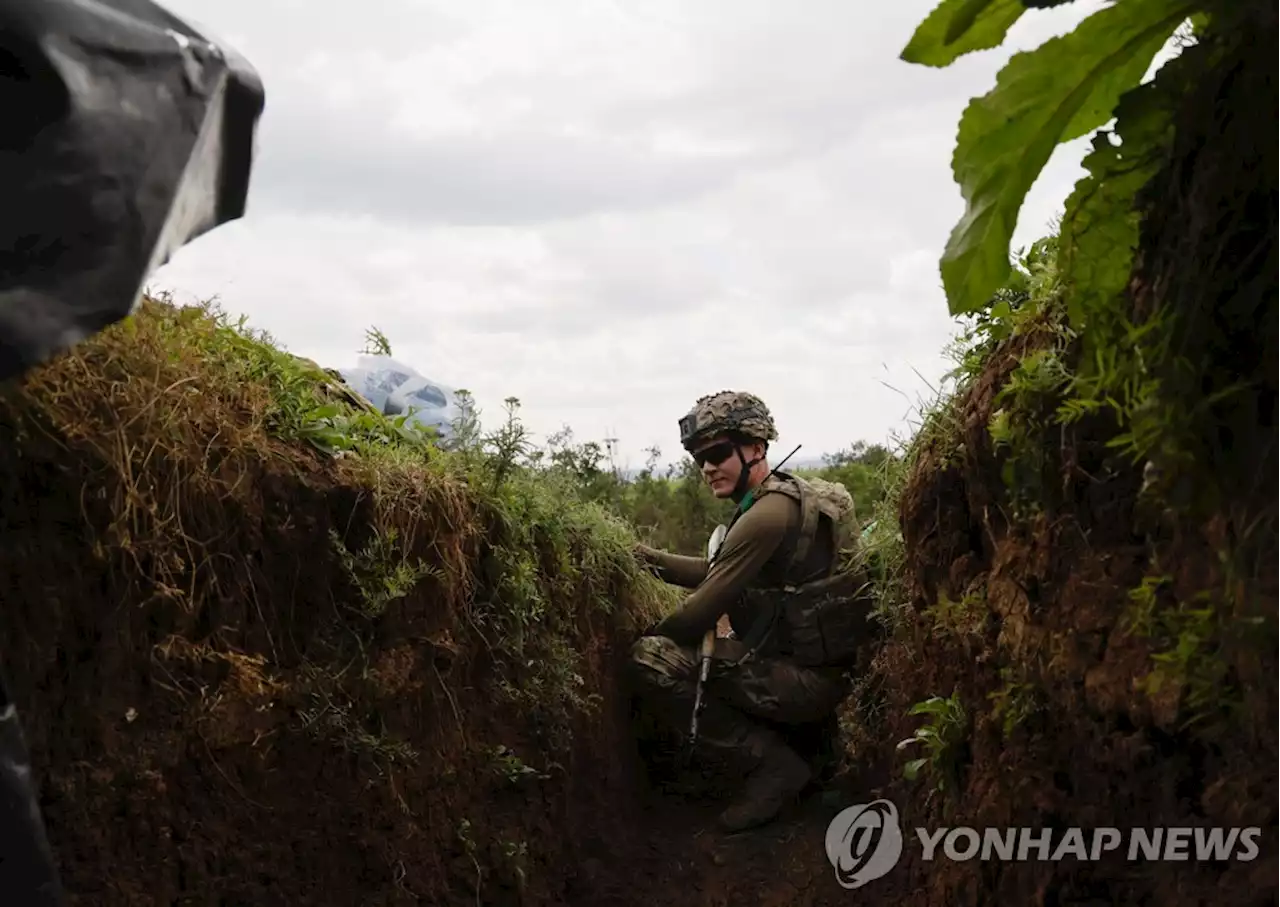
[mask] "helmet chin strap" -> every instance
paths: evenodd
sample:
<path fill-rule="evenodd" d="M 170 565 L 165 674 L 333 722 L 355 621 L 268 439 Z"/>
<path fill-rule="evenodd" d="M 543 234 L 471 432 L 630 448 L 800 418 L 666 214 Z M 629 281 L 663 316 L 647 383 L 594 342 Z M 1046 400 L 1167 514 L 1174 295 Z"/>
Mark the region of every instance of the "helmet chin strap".
<path fill-rule="evenodd" d="M 739 445 L 736 449 L 742 468 L 740 474 L 731 497 L 738 506 L 738 516 L 747 510 L 754 501 L 753 493 L 747 490 L 746 486 L 749 479 L 750 468 L 764 460 L 764 455 L 747 462 L 743 456 Z M 787 461 L 800 449 L 802 445 L 798 445 L 770 471 L 769 476 L 776 474 Z"/>
<path fill-rule="evenodd" d="M 763 461 L 765 457 L 760 457 L 747 461 L 744 457 L 740 446 L 736 445 L 735 450 L 741 465 L 740 473 L 731 496 L 735 502 L 740 504 L 747 491 L 747 484 L 749 480 L 751 467 Z"/>

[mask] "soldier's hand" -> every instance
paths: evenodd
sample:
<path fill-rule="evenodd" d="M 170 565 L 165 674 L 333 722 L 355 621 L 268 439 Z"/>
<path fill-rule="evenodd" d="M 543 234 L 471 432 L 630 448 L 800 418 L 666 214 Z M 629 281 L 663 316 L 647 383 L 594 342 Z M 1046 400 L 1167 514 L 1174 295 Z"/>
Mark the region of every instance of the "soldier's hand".
<path fill-rule="evenodd" d="M 639 637 L 659 636 L 663 635 L 660 630 L 662 622 L 661 620 L 657 621 L 654 621 L 642 630 Z"/>

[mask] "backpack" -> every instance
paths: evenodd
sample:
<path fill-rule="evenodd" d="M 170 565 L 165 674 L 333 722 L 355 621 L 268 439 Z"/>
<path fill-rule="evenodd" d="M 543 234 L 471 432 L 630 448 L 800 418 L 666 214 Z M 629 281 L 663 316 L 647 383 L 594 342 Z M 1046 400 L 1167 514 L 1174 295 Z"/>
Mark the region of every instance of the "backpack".
<path fill-rule="evenodd" d="M 783 585 L 760 586 L 747 591 L 745 606 L 752 613 L 763 616 L 746 639 L 752 655 L 780 657 L 804 666 L 849 666 L 857 663 L 860 650 L 876 632 L 870 617 L 872 600 L 867 572 L 853 565 L 847 553 L 855 538 L 856 522 L 852 497 L 843 485 L 820 479 L 805 479 L 781 472 L 773 474 L 754 490 L 754 501 L 769 493 L 782 493 L 800 504 L 801 517 Z M 829 569 L 823 575 L 802 577 L 799 573 L 820 531 L 831 536 L 833 556 Z"/>

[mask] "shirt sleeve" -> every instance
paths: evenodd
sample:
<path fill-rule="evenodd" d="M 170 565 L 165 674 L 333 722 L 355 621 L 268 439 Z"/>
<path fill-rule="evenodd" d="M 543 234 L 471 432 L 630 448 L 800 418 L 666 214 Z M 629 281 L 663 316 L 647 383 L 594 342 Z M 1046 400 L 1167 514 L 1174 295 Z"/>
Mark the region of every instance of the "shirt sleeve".
<path fill-rule="evenodd" d="M 662 581 L 689 589 L 695 588 L 706 578 L 708 566 L 706 558 L 679 555 L 640 545 L 639 550 L 645 562 Z"/>
<path fill-rule="evenodd" d="M 786 538 L 796 508 L 793 500 L 782 494 L 770 494 L 760 499 L 735 523 L 725 539 L 720 552 L 702 581 L 679 609 L 661 622 L 655 631 L 683 645 L 697 645 L 705 633 L 715 627 L 719 619 L 752 583 Z"/>

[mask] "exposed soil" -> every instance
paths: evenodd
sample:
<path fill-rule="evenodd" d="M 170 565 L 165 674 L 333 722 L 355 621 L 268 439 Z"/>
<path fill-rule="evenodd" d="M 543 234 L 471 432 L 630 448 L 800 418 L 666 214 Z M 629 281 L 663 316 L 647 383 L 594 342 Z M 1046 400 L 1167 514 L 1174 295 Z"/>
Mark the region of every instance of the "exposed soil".
<path fill-rule="evenodd" d="M 357 548 L 375 520 L 372 492 L 332 466 L 285 448 L 237 453 L 211 444 L 211 459 L 224 456 L 218 481 L 202 485 L 181 474 L 188 463 L 153 461 L 133 486 L 113 464 L 15 397 L 0 412 L 7 435 L 21 439 L 0 457 L 0 567 L 8 604 L 0 613 L 7 671 L 41 779 L 45 816 L 75 905 L 475 903 L 476 866 L 463 843 L 460 821 L 468 819 L 486 903 L 559 903 L 571 871 L 614 824 L 614 805 L 627 786 L 613 757 L 624 744 L 615 725 L 578 725 L 574 742 L 536 785 L 511 785 L 491 770 L 488 749 L 501 743 L 524 755 L 556 751 L 523 716 L 493 705 L 483 658 L 458 658 L 448 589 L 430 580 L 372 627 L 344 608 L 358 597 L 331 553 L 331 527 Z M 467 530 L 477 515 L 450 511 L 437 495 L 430 525 L 418 524 L 415 546 L 431 562 L 448 568 L 450 547 L 475 563 L 481 550 Z M 584 614 L 581 631 L 593 686 L 606 691 L 608 628 Z M 406 741 L 419 751 L 418 759 L 400 763 L 377 747 Z M 166 495 L 181 483 L 181 522 L 163 520 L 176 512 Z"/>
<path fill-rule="evenodd" d="M 897 903 L 895 880 L 891 875 L 854 894 L 840 885 L 825 855 L 826 826 L 839 810 L 825 805 L 814 793 L 773 824 L 732 836 L 714 830 L 713 821 L 718 806 L 662 802 L 637 816 L 647 833 L 646 851 L 630 862 L 635 875 L 618 882 L 615 870 L 597 867 L 602 876 L 615 878 L 580 904 L 671 905 L 675 907 L 728 907 L 744 903 L 766 907 L 834 907 L 847 904 L 855 897 L 863 904 Z"/>
<path fill-rule="evenodd" d="M 988 611 L 971 633 L 938 634 L 926 620 L 879 652 L 855 721 L 855 761 L 835 804 L 892 798 L 906 827 L 1262 825 L 1268 834 L 1258 861 L 1232 864 L 1030 863 L 924 863 L 910 839 L 898 867 L 855 893 L 840 887 L 826 858 L 823 836 L 838 807 L 814 795 L 770 828 L 727 838 L 710 827 L 720 803 L 685 800 L 647 788 L 615 670 L 626 642 L 603 617 L 581 614 L 578 639 L 604 719 L 578 722 L 572 746 L 560 749 L 523 713 L 494 701 L 486 659 L 459 649 L 449 589 L 429 581 L 374 627 L 359 623 L 342 608 L 356 593 L 326 551 L 333 528 L 355 549 L 378 517 L 371 492 L 339 469 L 281 447 L 266 458 L 225 456 L 219 485 L 187 487 L 182 531 L 193 543 L 160 547 L 163 492 L 184 478 L 182 462 L 154 465 L 123 525 L 118 504 L 129 491 L 96 453 L 10 400 L 0 422 L 23 442 L 0 457 L 0 566 L 11 605 L 0 612 L 6 662 L 42 782 L 43 806 L 75 905 L 298 904 L 684 905 L 901 903 L 912 904 L 1274 903 L 1276 894 L 1275 659 L 1265 651 L 1254 669 L 1256 727 L 1248 734 L 1206 742 L 1176 727 L 1177 701 L 1134 694 L 1134 680 L 1149 668 L 1149 650 L 1116 629 L 1128 592 L 1143 577 L 1145 547 L 1129 526 L 1136 475 L 1093 460 L 1095 447 L 1079 442 L 1064 468 L 1071 507 L 1021 524 L 1005 518 L 998 463 L 983 432 L 992 396 L 1016 359 L 1000 356 L 963 403 L 964 455 L 925 451 L 902 505 L 913 594 L 918 606 L 984 589 Z M 904 783 L 891 744 L 914 731 L 911 703 L 956 691 L 975 719 L 958 771 L 959 795 L 946 816 L 921 784 Z M 484 537 L 460 529 L 478 516 L 442 506 L 430 526 L 418 526 L 413 550 L 435 563 L 483 561 Z M 1037 707 L 1007 740 L 988 704 L 1010 666 L 1037 692 Z M 491 771 L 486 747 L 507 745 L 548 777 L 511 784 Z M 352 744 L 354 728 L 377 740 L 412 744 L 420 758 L 404 765 Z M 160 573 L 155 559 L 189 550 L 200 557 Z"/>
<path fill-rule="evenodd" d="M 906 738 L 923 720 L 905 717 L 912 702 L 953 693 L 969 712 L 968 732 L 953 761 L 949 795 L 929 799 L 929 783 L 895 781 L 886 795 L 933 826 L 1064 828 L 1260 827 L 1260 852 L 1254 861 L 1131 862 L 1121 856 L 1097 861 L 922 863 L 909 851 L 901 865 L 910 904 L 1270 904 L 1277 899 L 1277 730 L 1275 442 L 1276 194 L 1274 108 L 1256 106 L 1274 97 L 1275 8 L 1250 3 L 1235 8 L 1250 26 L 1231 25 L 1226 41 L 1211 37 L 1196 52 L 1216 63 L 1199 71 L 1176 117 L 1178 135 L 1169 164 L 1144 202 L 1165 214 L 1150 219 L 1131 293 L 1136 321 L 1163 309 L 1186 326 L 1164 389 L 1191 404 L 1228 383 L 1245 387 L 1237 400 L 1221 406 L 1193 467 L 1214 475 L 1215 500 L 1176 485 L 1144 496 L 1145 470 L 1108 445 L 1117 428 L 1099 415 L 1041 437 L 1048 479 L 1035 510 L 1018 510 L 1002 472 L 1008 454 L 995 449 L 987 430 L 997 393 L 1026 353 L 1045 344 L 1044 331 L 1013 339 L 998 350 L 956 407 L 960 430 L 934 438 L 916 463 L 900 504 L 909 589 L 915 611 L 913 632 L 884 646 L 872 670 L 880 702 L 859 714 L 856 739 L 881 743 Z M 1230 629 L 1195 657 L 1212 684 L 1194 691 L 1189 681 L 1149 686 L 1156 654 L 1173 645 L 1197 645 L 1193 630 L 1166 638 L 1133 629 L 1134 591 L 1152 575 L 1169 577 L 1154 605 L 1168 612 L 1207 607 Z M 966 602 L 967 619 L 938 626 L 931 611 L 941 601 Z M 1226 339 L 1255 325 L 1248 345 L 1234 346 Z M 1007 706 L 1020 698 L 1023 709 L 1006 729 Z M 1204 371 L 1186 379 L 1188 360 Z"/>
<path fill-rule="evenodd" d="M 910 905 L 1275 904 L 1277 896 L 1277 682 L 1275 557 L 1257 563 L 1243 612 L 1271 634 L 1221 645 L 1222 695 L 1241 693 L 1234 718 L 1189 726 L 1187 688 L 1146 689 L 1155 644 L 1127 628 L 1132 592 L 1156 565 L 1173 577 L 1162 594 L 1178 602 L 1237 583 L 1218 556 L 1254 515 L 1248 495 L 1275 502 L 1275 165 L 1251 126 L 1224 143 L 1182 125 L 1180 155 L 1160 185 L 1185 208 L 1146 234 L 1146 270 L 1134 284 L 1134 316 L 1211 297 L 1237 304 L 1236 276 L 1179 297 L 1186 263 L 1214 261 L 1220 235 L 1271 268 L 1247 293 L 1269 320 L 1248 346 L 1258 430 L 1231 435 L 1238 461 L 1265 478 L 1202 520 L 1151 520 L 1138 504 L 1144 473 L 1106 446 L 1115 426 L 1086 420 L 1063 432 L 1051 453 L 1048 504 L 1035 514 L 1014 511 L 987 428 L 997 392 L 1041 335 L 1021 337 L 998 352 L 958 405 L 959 434 L 938 437 L 921 452 L 900 505 L 913 617 L 908 630 L 882 646 L 845 710 L 849 765 L 825 798 L 815 791 L 775 825 L 730 837 L 711 828 L 720 804 L 651 787 L 617 669 L 629 637 L 577 587 L 566 590 L 585 688 L 600 695 L 598 714 L 560 726 L 497 694 L 494 658 L 469 635 L 466 608 L 491 596 L 489 562 L 502 522 L 444 484 L 404 474 L 379 487 L 356 467 L 273 442 L 258 424 L 204 423 L 185 393 L 164 382 L 150 402 L 129 396 L 107 353 L 91 364 L 100 397 L 78 396 L 80 360 L 64 360 L 0 397 L 0 428 L 11 441 L 0 455 L 0 652 L 40 778 L 43 810 L 73 905 L 596 905 Z M 825 855 L 824 832 L 840 806 L 884 796 L 898 805 L 903 827 L 1262 827 L 1261 854 L 1252 862 L 1034 861 L 925 863 L 909 832 L 902 860 L 889 874 L 854 893 L 840 886 Z M 332 552 L 331 531 L 353 550 L 388 526 L 401 529 L 409 553 L 439 570 L 376 619 L 358 613 L 359 592 Z M 954 693 L 970 719 L 943 795 L 930 794 L 933 774 L 909 783 L 892 745 L 915 731 L 914 702 Z M 1263 95 L 1264 122 L 1274 123 L 1274 9 L 1202 107 Z M 1237 206 L 1263 225 L 1200 216 L 1222 197 L 1258 192 Z M 940 628 L 926 611 L 943 599 L 968 603 L 968 618 Z M 1229 348 L 1215 351 L 1215 382 L 1242 373 Z M 1229 72 L 1258 71 L 1259 47 L 1268 54 L 1262 88 Z M 530 771 L 503 774 L 500 753 L 517 754 Z M 1006 727 L 1007 697 L 1017 691 L 1024 707 Z M 1244 336 L 1240 312 L 1219 333 Z M 594 576 L 622 601 L 623 582 Z M 174 412 L 157 416 L 160 392 Z"/>
<path fill-rule="evenodd" d="M 343 465 L 284 446 L 167 445 L 163 456 L 114 458 L 115 447 L 143 449 L 149 439 L 122 396 L 53 419 L 45 405 L 62 362 L 0 401 L 0 427 L 19 441 L 0 456 L 0 570 L 9 605 L 0 611 L 6 671 L 40 778 L 44 814 L 73 905 L 113 905 L 712 904 L 738 902 L 835 904 L 841 897 L 822 844 L 826 812 L 816 799 L 796 818 L 769 830 L 727 839 L 708 828 L 719 807 L 647 790 L 629 706 L 616 673 L 629 639 L 604 615 L 583 608 L 575 634 L 587 686 L 602 697 L 597 718 L 577 720 L 570 743 L 494 693 L 492 667 L 482 650 L 464 648 L 458 598 L 484 599 L 485 556 L 498 527 L 438 489 L 373 489 Z M 429 579 L 376 622 L 353 613 L 358 594 L 332 553 L 331 529 L 354 551 L 388 522 L 407 532 L 411 552 L 447 572 Z M 512 782 L 494 769 L 494 745 L 520 756 L 534 774 Z M 431 502 L 413 514 L 377 503 L 413 499 L 405 490 Z M 94 411 L 111 427 L 107 444 L 95 442 Z M 395 745 L 415 748 L 416 758 L 396 759 Z"/>

